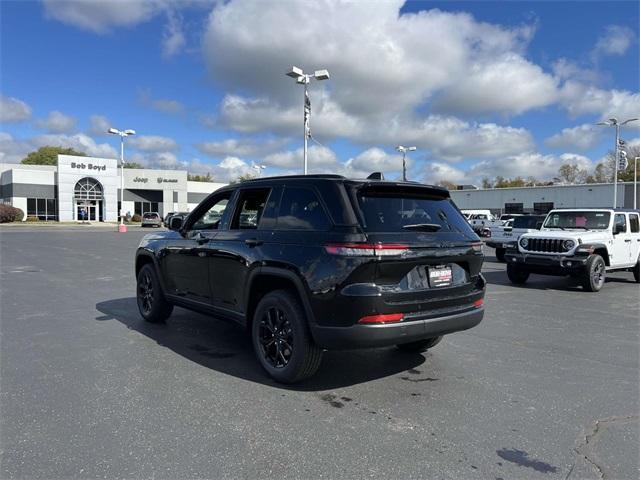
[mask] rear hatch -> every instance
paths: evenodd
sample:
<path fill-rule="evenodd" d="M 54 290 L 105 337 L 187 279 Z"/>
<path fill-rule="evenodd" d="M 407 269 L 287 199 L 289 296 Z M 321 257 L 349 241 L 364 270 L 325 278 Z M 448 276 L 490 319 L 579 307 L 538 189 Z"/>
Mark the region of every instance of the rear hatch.
<path fill-rule="evenodd" d="M 400 184 L 377 182 L 354 187 L 351 192 L 352 200 L 363 232 L 375 252 L 371 261 L 363 264 L 351 274 L 350 282 L 375 282 L 382 294 L 384 301 L 392 310 L 404 313 L 469 306 L 485 286 L 480 274 L 483 258 L 480 240 L 450 198 L 447 190 L 422 185 Z"/>

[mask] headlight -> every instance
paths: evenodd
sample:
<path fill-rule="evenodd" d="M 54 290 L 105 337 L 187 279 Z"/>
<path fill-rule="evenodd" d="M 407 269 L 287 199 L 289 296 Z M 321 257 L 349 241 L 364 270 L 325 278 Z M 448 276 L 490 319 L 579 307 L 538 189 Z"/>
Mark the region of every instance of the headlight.
<path fill-rule="evenodd" d="M 527 238 L 521 238 L 519 243 L 521 247 L 526 249 L 529 243 Z"/>
<path fill-rule="evenodd" d="M 574 240 L 566 240 L 563 242 L 563 246 L 566 251 L 568 251 L 575 247 L 576 244 Z"/>

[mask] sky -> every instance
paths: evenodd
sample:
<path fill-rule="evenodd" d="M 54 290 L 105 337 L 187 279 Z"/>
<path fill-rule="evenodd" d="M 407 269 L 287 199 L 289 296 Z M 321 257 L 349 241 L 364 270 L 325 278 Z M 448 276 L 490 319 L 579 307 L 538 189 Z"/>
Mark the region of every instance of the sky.
<path fill-rule="evenodd" d="M 591 169 L 614 147 L 614 129 L 594 124 L 604 119 L 640 117 L 640 2 L 603 2 L 367 1 L 169 0 L 125 1 L 79 0 L 3 1 L 0 7 L 0 162 L 18 162 L 28 153 L 44 145 L 71 147 L 94 156 L 117 158 L 120 138 L 105 133 L 109 127 L 136 130 L 137 135 L 125 139 L 125 161 L 134 161 L 151 168 L 186 169 L 193 173 L 209 173 L 221 183 L 258 171 L 252 165 L 264 165 L 263 175 L 302 173 L 303 88 L 285 74 L 293 64 L 309 72 L 328 68 L 331 79 L 311 82 L 309 168 L 312 173 L 335 173 L 361 178 L 379 170 L 389 179 L 401 178 L 401 160 L 396 145 L 417 146 L 409 156 L 408 179 L 423 182 L 480 183 L 482 178 L 532 176 L 544 181 L 553 178 L 564 162 Z M 620 131 L 629 144 L 640 144 L 640 120 Z"/>

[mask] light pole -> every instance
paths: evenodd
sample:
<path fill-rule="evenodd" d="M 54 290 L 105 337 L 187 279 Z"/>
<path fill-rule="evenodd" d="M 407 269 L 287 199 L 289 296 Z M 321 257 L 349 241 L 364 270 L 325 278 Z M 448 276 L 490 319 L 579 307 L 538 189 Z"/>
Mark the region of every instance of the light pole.
<path fill-rule="evenodd" d="M 311 78 L 315 78 L 317 80 L 326 80 L 330 78 L 328 70 L 324 69 L 320 70 L 316 70 L 313 74 L 305 74 L 301 68 L 294 66 L 293 65 L 286 75 L 295 79 L 298 84 L 304 85 L 304 134 L 304 148 L 303 152 L 304 160 L 303 171 L 305 176 L 307 173 L 307 145 L 310 134 L 309 121 L 311 109 L 310 99 L 308 93 L 308 85 Z"/>
<path fill-rule="evenodd" d="M 260 165 L 254 164 L 253 163 L 252 168 L 256 170 L 257 172 L 256 176 L 259 178 L 261 176 L 262 170 L 266 169 L 266 166 L 264 165 Z"/>
<path fill-rule="evenodd" d="M 635 158 L 634 156 L 634 201 L 633 206 L 634 204 L 634 210 L 637 209 L 637 192 L 638 178 L 638 174 L 637 169 L 638 159 L 640 159 L 640 156 L 636 156 Z"/>
<path fill-rule="evenodd" d="M 417 149 L 415 146 L 407 147 L 400 145 L 396 147 L 397 151 L 402 153 L 403 156 L 402 163 L 403 181 L 407 181 L 406 174 L 406 152 L 409 151 L 414 151 Z"/>
<path fill-rule="evenodd" d="M 129 129 L 122 131 L 115 128 L 109 128 L 108 133 L 120 136 L 121 149 L 120 160 L 121 173 L 120 190 L 120 210 L 119 208 L 120 223 L 118 229 L 119 233 L 126 233 L 127 229 L 126 225 L 124 225 L 124 217 L 122 213 L 123 207 L 124 178 L 124 138 L 128 136 L 134 135 L 137 133 L 133 130 Z"/>
<path fill-rule="evenodd" d="M 611 118 L 606 122 L 600 122 L 596 125 L 602 125 L 611 126 L 615 127 L 615 145 L 614 156 L 615 160 L 614 181 L 614 197 L 613 208 L 617 208 L 617 180 L 618 176 L 619 148 L 619 127 L 634 121 L 639 120 L 636 118 L 628 119 L 622 122 L 618 122 L 617 118 Z"/>

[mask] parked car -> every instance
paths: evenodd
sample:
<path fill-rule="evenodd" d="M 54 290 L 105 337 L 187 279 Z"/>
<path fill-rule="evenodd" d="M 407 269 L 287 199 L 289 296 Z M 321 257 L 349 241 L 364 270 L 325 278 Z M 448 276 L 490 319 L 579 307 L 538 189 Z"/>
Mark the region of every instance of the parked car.
<path fill-rule="evenodd" d="M 148 212 L 143 214 L 141 224 L 142 227 L 147 227 L 151 226 L 156 227 L 160 227 L 162 224 L 162 220 L 160 216 L 157 212 Z"/>
<path fill-rule="evenodd" d="M 143 237 L 136 254 L 137 302 L 142 317 L 150 322 L 161 322 L 170 316 L 174 305 L 231 319 L 247 329 L 260 365 L 278 382 L 293 383 L 312 376 L 320 364 L 323 350 L 394 346 L 405 352 L 422 352 L 437 345 L 444 335 L 474 327 L 483 317 L 485 281 L 480 273 L 483 260 L 482 244 L 453 203 L 446 189 L 418 184 L 372 180 L 350 180 L 338 175 L 310 175 L 256 179 L 225 187 L 209 195 L 186 219 L 176 215 L 170 221 L 170 231 Z"/>
<path fill-rule="evenodd" d="M 531 233 L 540 229 L 545 219 L 544 215 L 520 215 L 505 222 L 504 226 L 497 226 L 491 227 L 486 245 L 495 249 L 495 254 L 498 261 L 504 261 L 504 256 L 508 248 L 516 248 L 520 236 L 526 233 Z"/>
<path fill-rule="evenodd" d="M 190 212 L 170 212 L 164 217 L 163 224 L 164 226 L 168 228 L 171 217 L 177 215 L 182 215 L 183 217 L 187 217 L 185 216 Z"/>
<path fill-rule="evenodd" d="M 600 290 L 604 285 L 607 272 L 622 271 L 632 271 L 636 282 L 640 283 L 640 212 L 634 210 L 612 209 L 567 209 L 550 211 L 540 231 L 523 234 L 518 241 L 517 248 L 508 249 L 505 255 L 508 277 L 513 283 L 524 284 L 531 273 L 550 275 L 569 275 L 580 280 L 585 290 L 595 292 Z"/>

